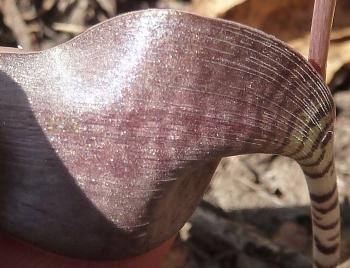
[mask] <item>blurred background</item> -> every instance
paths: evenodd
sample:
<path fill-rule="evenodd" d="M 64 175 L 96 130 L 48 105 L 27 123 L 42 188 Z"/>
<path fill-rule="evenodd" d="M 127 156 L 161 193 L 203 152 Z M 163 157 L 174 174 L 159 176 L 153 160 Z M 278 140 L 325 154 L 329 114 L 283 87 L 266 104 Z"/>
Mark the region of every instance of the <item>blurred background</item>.
<path fill-rule="evenodd" d="M 310 258 L 311 240 L 311 223 L 309 215 L 309 200 L 303 175 L 297 164 L 290 160 L 279 156 L 254 155 L 223 159 L 218 168 L 202 202 L 189 222 L 185 225 L 171 251 L 163 263 L 162 268 L 190 268 L 255 267 L 259 268 L 276 267 L 308 267 Z M 153 0 L 146 1 L 135 0 L 0 0 L 0 46 L 21 47 L 28 50 L 39 50 L 46 49 L 66 41 L 93 25 L 125 12 L 149 8 L 173 8 L 187 11 L 210 17 L 220 18 L 235 21 L 260 29 L 281 39 L 307 57 L 309 34 L 313 5 L 313 1 L 297 0 Z M 334 94 L 337 107 L 336 140 L 336 164 L 343 217 L 343 233 L 342 256 L 344 260 L 350 257 L 350 212 L 348 198 L 350 194 L 350 10 L 350 0 L 338 0 L 331 43 L 327 73 L 327 82 Z"/>

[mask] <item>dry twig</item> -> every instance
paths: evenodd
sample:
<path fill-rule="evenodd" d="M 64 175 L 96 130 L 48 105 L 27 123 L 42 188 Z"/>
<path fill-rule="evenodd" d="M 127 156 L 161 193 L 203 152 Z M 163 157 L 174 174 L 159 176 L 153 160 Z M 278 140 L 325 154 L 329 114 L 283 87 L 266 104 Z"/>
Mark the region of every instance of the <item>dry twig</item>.
<path fill-rule="evenodd" d="M 239 251 L 256 258 L 265 262 L 277 265 L 287 268 L 292 268 L 296 267 L 303 268 L 311 268 L 311 263 L 310 259 L 293 251 L 286 250 L 275 244 L 270 240 L 261 236 L 257 233 L 253 229 L 225 218 L 220 215 L 209 205 L 205 206 L 201 205 L 195 212 L 190 220 L 192 227 L 190 233 L 193 238 L 199 241 L 204 239 L 206 244 L 211 244 L 215 245 L 220 244 L 225 244 L 232 248 L 232 251 Z"/>
<path fill-rule="evenodd" d="M 20 12 L 17 7 L 16 2 L 17 1 L 9 0 L 3 0 L 1 1 L 0 2 L 0 7 L 4 16 L 4 21 L 7 26 L 11 29 L 17 40 L 19 45 L 25 49 L 31 50 L 34 49 L 34 48 L 30 34 L 30 31 L 29 31 L 27 26 L 22 17 Z"/>

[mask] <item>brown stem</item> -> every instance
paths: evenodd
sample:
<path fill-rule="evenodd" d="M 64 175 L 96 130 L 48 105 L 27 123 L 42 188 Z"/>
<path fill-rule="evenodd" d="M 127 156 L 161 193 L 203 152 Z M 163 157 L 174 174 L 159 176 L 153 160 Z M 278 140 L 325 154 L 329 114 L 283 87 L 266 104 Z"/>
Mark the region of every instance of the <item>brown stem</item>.
<path fill-rule="evenodd" d="M 326 76 L 326 71 L 327 59 L 329 47 L 330 34 L 333 22 L 334 13 L 336 4 L 336 0 L 315 0 L 312 22 L 309 53 L 309 61 L 313 66 L 320 74 L 325 80 Z"/>

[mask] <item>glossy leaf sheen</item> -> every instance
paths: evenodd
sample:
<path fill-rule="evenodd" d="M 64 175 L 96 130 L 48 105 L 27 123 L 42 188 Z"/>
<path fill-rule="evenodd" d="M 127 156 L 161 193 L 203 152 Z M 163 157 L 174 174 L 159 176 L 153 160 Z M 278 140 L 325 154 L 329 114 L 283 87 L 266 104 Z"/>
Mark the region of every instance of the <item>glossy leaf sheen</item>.
<path fill-rule="evenodd" d="M 332 135 L 326 136 L 333 129 L 334 107 L 331 94 L 318 75 L 303 58 L 280 41 L 259 31 L 234 23 L 210 19 L 176 11 L 164 10 L 149 10 L 123 15 L 96 26 L 65 44 L 37 53 L 0 55 L 0 121 L 0 153 L 1 161 L 0 226 L 6 230 L 41 247 L 66 255 L 83 258 L 108 259 L 123 258 L 139 254 L 153 248 L 176 233 L 190 216 L 202 196 L 219 161 L 224 156 L 252 153 L 276 153 L 298 157 L 301 164 L 313 160 L 313 148 L 320 148 L 320 142 L 332 142 Z"/>

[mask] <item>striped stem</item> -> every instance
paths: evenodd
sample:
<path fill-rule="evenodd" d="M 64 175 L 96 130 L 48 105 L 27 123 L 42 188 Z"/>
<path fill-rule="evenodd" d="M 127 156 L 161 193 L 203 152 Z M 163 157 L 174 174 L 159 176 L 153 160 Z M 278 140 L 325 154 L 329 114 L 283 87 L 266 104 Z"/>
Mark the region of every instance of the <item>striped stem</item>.
<path fill-rule="evenodd" d="M 323 149 L 314 154 L 321 161 L 317 160 L 317 165 L 302 165 L 310 190 L 310 197 L 312 204 L 312 217 L 314 233 L 313 240 L 314 267 L 335 267 L 338 263 L 340 252 L 339 244 L 340 242 L 340 215 L 335 172 L 334 161 L 332 156 L 333 144 L 333 131 L 331 128 L 322 139 Z M 311 30 L 310 46 L 309 53 L 309 61 L 325 80 L 330 36 L 336 4 L 336 0 L 315 0 Z M 322 160 L 321 155 L 326 155 Z"/>

